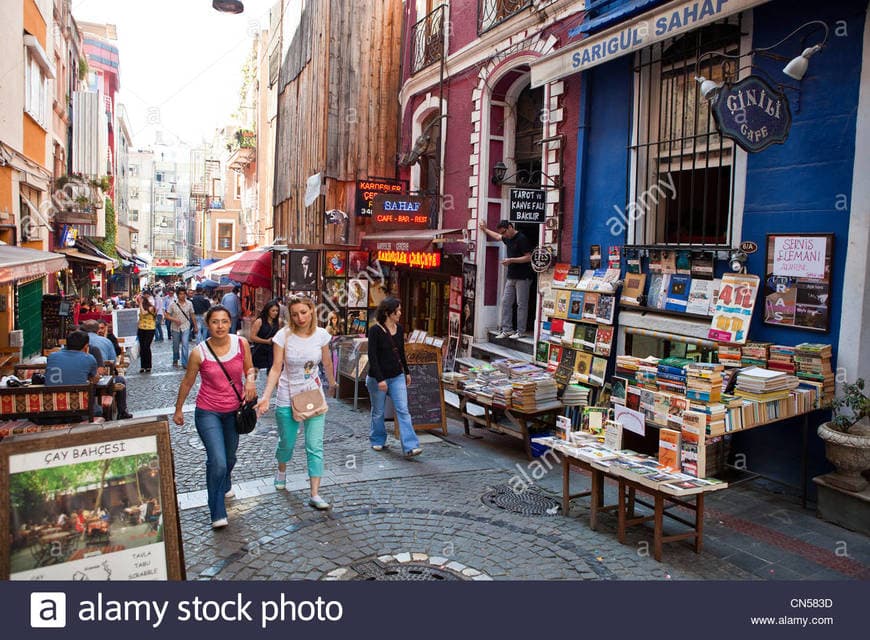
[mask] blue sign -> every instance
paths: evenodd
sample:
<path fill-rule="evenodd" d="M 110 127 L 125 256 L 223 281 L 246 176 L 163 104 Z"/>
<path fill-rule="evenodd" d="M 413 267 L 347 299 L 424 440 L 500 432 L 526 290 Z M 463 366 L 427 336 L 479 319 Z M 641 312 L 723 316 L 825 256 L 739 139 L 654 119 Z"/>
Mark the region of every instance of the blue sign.
<path fill-rule="evenodd" d="M 734 84 L 727 84 L 718 91 L 713 108 L 713 114 L 718 128 L 723 136 L 734 140 L 738 146 L 750 153 L 762 151 L 774 143 L 781 144 L 785 142 L 788 136 L 791 124 L 791 115 L 788 100 L 782 93 L 774 89 L 763 79 L 757 76 L 750 76 Z"/>

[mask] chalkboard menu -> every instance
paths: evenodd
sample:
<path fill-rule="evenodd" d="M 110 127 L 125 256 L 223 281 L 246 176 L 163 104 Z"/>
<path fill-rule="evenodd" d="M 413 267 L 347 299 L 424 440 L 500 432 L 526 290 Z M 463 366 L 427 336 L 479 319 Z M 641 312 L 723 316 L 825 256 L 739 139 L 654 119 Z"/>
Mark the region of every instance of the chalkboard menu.
<path fill-rule="evenodd" d="M 131 309 L 118 309 L 113 311 L 113 333 L 119 340 L 123 338 L 135 338 L 137 335 L 137 330 L 139 310 L 136 308 Z"/>
<path fill-rule="evenodd" d="M 408 390 L 408 402 L 409 410 L 415 430 L 426 430 L 440 428 L 446 435 L 446 415 L 441 384 L 441 351 L 434 347 L 422 344 L 405 344 L 406 357 L 411 377 L 411 384 Z"/>

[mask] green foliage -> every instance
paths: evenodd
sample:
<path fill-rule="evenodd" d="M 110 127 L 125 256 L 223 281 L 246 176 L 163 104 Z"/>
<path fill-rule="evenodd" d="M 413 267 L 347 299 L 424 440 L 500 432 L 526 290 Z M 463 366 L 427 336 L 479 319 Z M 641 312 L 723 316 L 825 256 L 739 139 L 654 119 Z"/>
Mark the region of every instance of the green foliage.
<path fill-rule="evenodd" d="M 89 66 L 87 60 L 84 56 L 80 56 L 79 60 L 78 79 L 83 82 L 86 79 L 89 72 Z"/>
<path fill-rule="evenodd" d="M 119 257 L 116 250 L 117 232 L 117 224 L 114 207 L 110 198 L 105 198 L 105 235 L 103 239 L 94 243 L 99 247 L 102 252 L 111 257 L 115 258 Z"/>
<path fill-rule="evenodd" d="M 870 414 L 870 399 L 864 392 L 865 383 L 863 379 L 858 379 L 856 383 L 843 385 L 841 392 L 830 404 L 834 416 L 831 423 L 836 430 L 846 432 L 854 424 Z"/>

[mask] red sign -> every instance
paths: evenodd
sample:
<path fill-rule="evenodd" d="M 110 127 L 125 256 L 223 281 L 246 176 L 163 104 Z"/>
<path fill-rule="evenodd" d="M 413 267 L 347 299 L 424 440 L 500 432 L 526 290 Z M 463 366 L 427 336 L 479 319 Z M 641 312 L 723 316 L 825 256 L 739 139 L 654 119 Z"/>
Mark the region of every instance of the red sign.
<path fill-rule="evenodd" d="M 181 260 L 161 258 L 157 258 L 152 262 L 153 266 L 158 267 L 183 267 L 185 263 Z"/>
<path fill-rule="evenodd" d="M 368 179 L 366 180 L 358 180 L 356 186 L 357 191 L 355 212 L 357 216 L 371 217 L 374 203 L 375 196 L 379 194 L 400 194 L 406 192 L 406 185 L 405 181 L 385 179 Z"/>
<path fill-rule="evenodd" d="M 407 266 L 422 269 L 434 269 L 440 267 L 441 261 L 441 252 L 384 250 L 377 250 L 377 260 L 381 262 Z"/>
<path fill-rule="evenodd" d="M 373 228 L 378 230 L 413 229 L 424 229 L 429 227 L 429 198 L 419 196 L 378 194 L 374 199 L 372 218 L 373 218 Z"/>

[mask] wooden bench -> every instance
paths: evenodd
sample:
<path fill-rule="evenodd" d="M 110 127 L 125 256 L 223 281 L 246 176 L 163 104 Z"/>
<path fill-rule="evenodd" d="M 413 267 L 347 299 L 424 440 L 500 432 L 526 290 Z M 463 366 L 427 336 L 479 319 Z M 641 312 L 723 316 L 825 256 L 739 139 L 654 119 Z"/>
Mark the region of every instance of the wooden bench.
<path fill-rule="evenodd" d="M 13 420 L 28 419 L 33 420 L 63 418 L 72 420 L 93 422 L 95 413 L 95 385 L 90 383 L 81 385 L 67 385 L 55 386 L 35 385 L 7 388 L 0 388 L 0 420 Z"/>
<path fill-rule="evenodd" d="M 116 412 L 117 404 L 115 397 L 114 385 L 112 383 L 116 374 L 116 365 L 110 362 L 97 369 L 102 377 L 100 383 L 96 385 L 97 396 L 98 396 L 102 414 L 107 420 L 112 419 Z M 28 364 L 20 364 L 15 366 L 15 375 L 22 380 L 31 380 L 34 373 L 45 375 L 46 367 L 46 363 L 32 363 Z"/>

